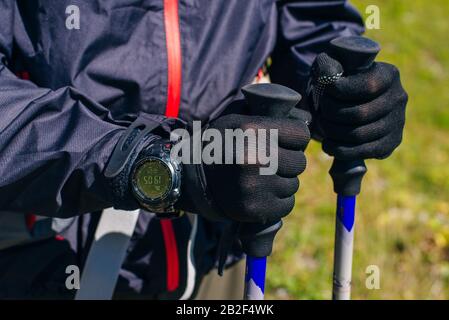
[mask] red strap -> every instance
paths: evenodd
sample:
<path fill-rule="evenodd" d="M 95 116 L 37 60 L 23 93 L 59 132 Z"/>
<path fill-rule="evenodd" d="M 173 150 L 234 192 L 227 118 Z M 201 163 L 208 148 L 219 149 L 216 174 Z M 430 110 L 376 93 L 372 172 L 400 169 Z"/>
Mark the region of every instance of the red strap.
<path fill-rule="evenodd" d="M 259 70 L 256 77 L 257 81 L 257 82 L 261 81 L 264 76 L 264 72 L 263 69 L 259 69 Z"/>
<path fill-rule="evenodd" d="M 178 117 L 181 95 L 182 68 L 181 45 L 179 23 L 178 4 L 178 0 L 164 0 L 164 10 L 165 28 L 167 52 L 168 68 L 168 85 L 167 92 L 166 115 L 168 117 Z"/>
<path fill-rule="evenodd" d="M 179 285 L 179 261 L 177 245 L 172 222 L 171 220 L 164 219 L 160 221 L 163 235 L 166 253 L 167 271 L 167 280 L 166 278 L 167 289 L 169 292 L 177 289 Z"/>
<path fill-rule="evenodd" d="M 22 72 L 18 72 L 17 75 L 20 78 L 24 80 L 30 80 L 30 74 L 26 71 L 20 71 Z"/>
<path fill-rule="evenodd" d="M 26 214 L 25 217 L 25 223 L 28 230 L 28 231 L 32 231 L 33 228 L 36 221 L 36 215 L 32 214 Z"/>
<path fill-rule="evenodd" d="M 167 91 L 166 114 L 167 117 L 178 117 L 181 98 L 182 64 L 181 45 L 179 23 L 178 4 L 178 0 L 164 0 L 164 14 L 167 52 L 168 70 L 168 82 Z M 179 260 L 177 244 L 172 222 L 171 220 L 160 220 L 164 240 L 166 255 L 167 277 L 166 281 L 168 292 L 173 291 L 177 289 L 179 285 Z"/>

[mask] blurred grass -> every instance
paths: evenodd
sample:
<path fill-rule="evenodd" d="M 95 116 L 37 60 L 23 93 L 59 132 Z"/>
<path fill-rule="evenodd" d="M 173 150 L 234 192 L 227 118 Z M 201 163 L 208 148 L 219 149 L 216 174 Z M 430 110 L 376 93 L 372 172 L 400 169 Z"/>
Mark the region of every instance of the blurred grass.
<path fill-rule="evenodd" d="M 364 180 L 362 193 L 359 198 L 357 210 L 353 278 L 353 299 L 449 299 L 449 52 L 447 43 L 449 36 L 449 2 L 445 0 L 426 1 L 422 0 L 352 0 L 353 4 L 363 13 L 368 5 L 378 5 L 381 15 L 381 29 L 368 31 L 367 35 L 381 43 L 383 50 L 378 58 L 397 65 L 401 71 L 403 83 L 410 96 L 407 114 L 407 122 L 403 145 L 386 161 L 367 161 L 369 170 Z M 332 183 L 327 173 L 332 160 L 323 154 L 319 145 L 314 141 L 308 150 L 309 168 L 303 176 L 295 210 L 286 221 L 284 228 L 278 235 L 273 254 L 269 261 L 267 294 L 270 299 L 329 299 L 331 295 L 334 229 L 334 208 L 335 196 L 332 190 Z M 369 290 L 365 287 L 366 267 L 370 265 L 378 265 L 381 273 L 381 289 Z"/>

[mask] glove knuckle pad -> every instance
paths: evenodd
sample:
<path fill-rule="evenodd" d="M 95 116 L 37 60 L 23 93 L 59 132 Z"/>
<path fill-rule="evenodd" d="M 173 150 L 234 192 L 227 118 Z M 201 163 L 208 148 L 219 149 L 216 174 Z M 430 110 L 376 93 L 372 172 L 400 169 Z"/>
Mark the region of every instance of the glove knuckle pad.
<path fill-rule="evenodd" d="M 279 201 L 280 205 L 279 211 L 279 218 L 282 218 L 286 216 L 294 209 L 295 205 L 295 198 L 296 197 L 292 196 L 285 199 L 281 199 L 283 200 Z"/>
<path fill-rule="evenodd" d="M 281 148 L 279 150 L 279 158 L 278 175 L 289 178 L 290 177 L 295 177 L 301 174 L 305 170 L 306 166 L 306 157 L 302 151 L 296 151 L 288 150 Z"/>
<path fill-rule="evenodd" d="M 369 106 L 369 105 L 365 104 L 364 105 L 360 105 L 360 106 L 355 108 L 355 111 L 352 116 L 354 118 L 354 122 L 359 123 L 363 123 L 367 122 L 371 118 L 371 114 Z"/>
<path fill-rule="evenodd" d="M 304 150 L 308 144 L 311 138 L 311 135 L 308 126 L 304 122 L 300 120 L 296 120 L 288 119 L 280 127 L 279 132 L 278 130 L 279 145 L 284 148 L 292 150 Z"/>
<path fill-rule="evenodd" d="M 295 195 L 299 188 L 299 179 L 296 177 L 290 178 L 278 177 L 277 183 L 273 183 L 273 185 L 271 189 L 272 193 L 273 194 L 278 198 L 282 199 Z"/>

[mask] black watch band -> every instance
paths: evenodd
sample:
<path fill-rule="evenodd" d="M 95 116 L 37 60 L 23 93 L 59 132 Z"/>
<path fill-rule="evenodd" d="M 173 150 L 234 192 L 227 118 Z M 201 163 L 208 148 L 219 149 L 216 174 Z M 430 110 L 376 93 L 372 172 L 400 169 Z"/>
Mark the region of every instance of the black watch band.
<path fill-rule="evenodd" d="M 150 134 L 153 130 L 160 126 L 160 123 L 145 116 L 140 116 L 129 126 L 117 144 L 106 168 L 104 173 L 107 178 L 114 178 L 120 174 L 128 163 L 132 162 L 132 155 L 139 152 L 138 147 L 147 143 L 151 135 Z"/>

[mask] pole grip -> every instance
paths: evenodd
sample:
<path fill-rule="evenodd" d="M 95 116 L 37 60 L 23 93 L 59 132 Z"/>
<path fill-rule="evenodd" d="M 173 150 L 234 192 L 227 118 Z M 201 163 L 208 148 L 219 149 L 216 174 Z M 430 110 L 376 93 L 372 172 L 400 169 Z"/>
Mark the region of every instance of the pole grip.
<path fill-rule="evenodd" d="M 345 161 L 334 159 L 333 163 L 329 172 L 332 178 L 334 186 L 334 191 L 338 194 L 344 196 L 351 196 L 358 195 L 361 190 L 361 184 L 363 177 L 367 171 L 367 168 L 363 160 Z"/>
<path fill-rule="evenodd" d="M 330 42 L 330 50 L 329 55 L 338 61 L 343 66 L 344 72 L 347 75 L 356 74 L 370 68 L 381 49 L 378 43 L 370 39 L 360 36 L 351 36 L 347 37 L 340 37 L 335 39 Z"/>
<path fill-rule="evenodd" d="M 371 67 L 380 50 L 379 44 L 374 41 L 364 37 L 358 36 L 352 36 L 337 38 L 331 41 L 329 55 L 341 63 L 345 75 L 356 74 L 365 71 Z M 363 177 L 367 170 L 366 166 L 363 159 L 351 161 L 346 161 L 335 158 L 331 168 L 329 172 L 333 180 L 334 186 L 334 191 L 338 194 L 346 196 L 350 196 L 359 195 L 361 188 L 361 184 Z"/>
<path fill-rule="evenodd" d="M 241 242 L 243 251 L 250 256 L 259 258 L 264 257 L 271 256 L 274 239 L 277 233 L 281 228 L 283 224 L 281 219 L 275 223 L 259 224 L 251 224 L 245 223 L 241 224 L 239 231 L 239 238 Z"/>
<path fill-rule="evenodd" d="M 290 112 L 299 102 L 302 98 L 300 94 L 293 90 L 281 85 L 273 84 L 255 84 L 245 86 L 242 91 L 249 106 L 250 114 L 255 115 L 266 116 L 278 118 L 288 117 Z M 273 243 L 275 236 L 282 226 L 282 221 L 280 220 L 272 223 L 262 224 L 252 224 L 242 223 L 239 229 L 239 238 L 242 244 L 243 251 L 248 255 L 254 257 L 265 257 L 270 255 L 272 251 Z"/>

